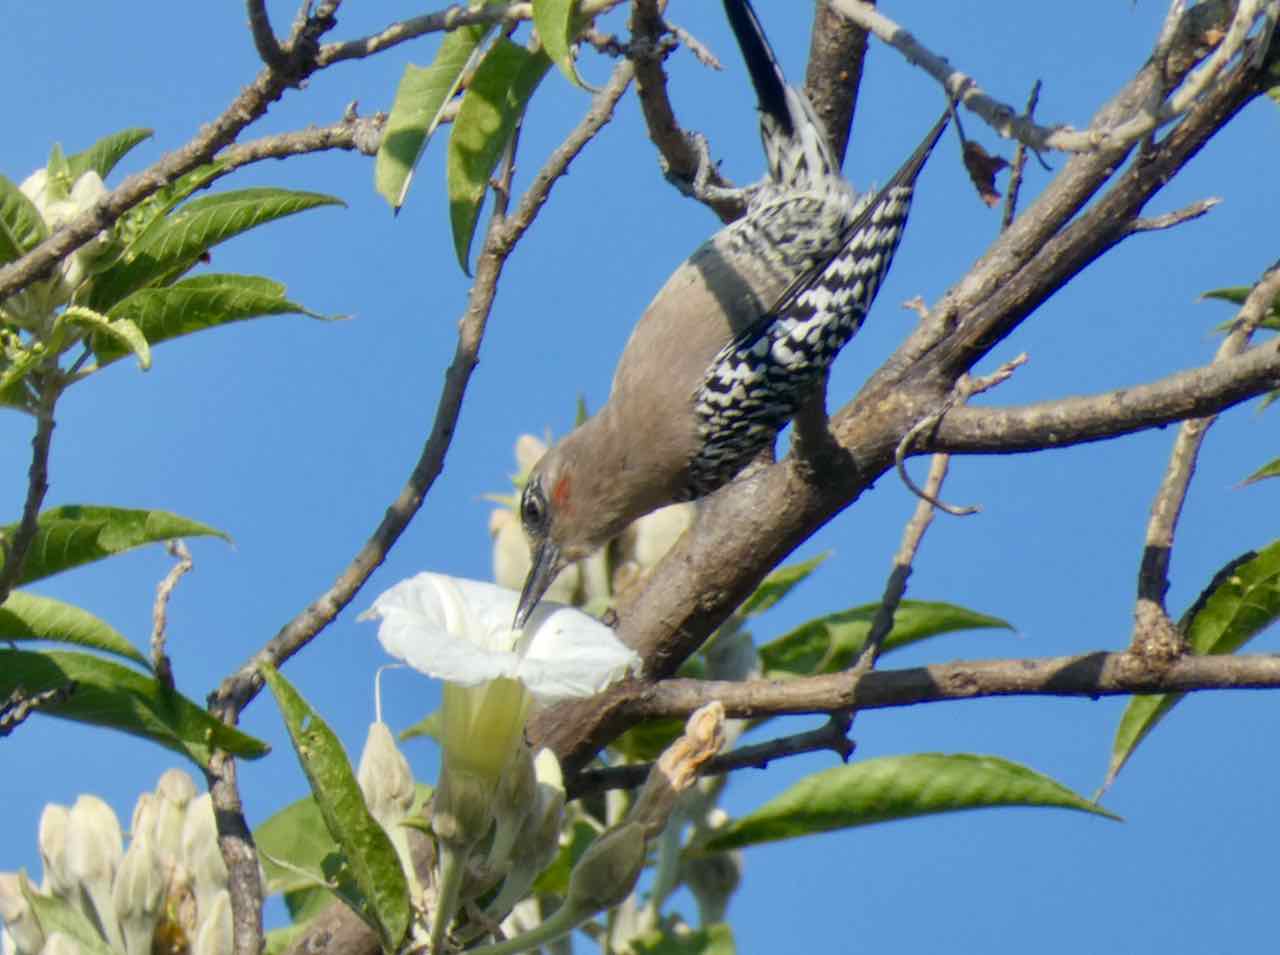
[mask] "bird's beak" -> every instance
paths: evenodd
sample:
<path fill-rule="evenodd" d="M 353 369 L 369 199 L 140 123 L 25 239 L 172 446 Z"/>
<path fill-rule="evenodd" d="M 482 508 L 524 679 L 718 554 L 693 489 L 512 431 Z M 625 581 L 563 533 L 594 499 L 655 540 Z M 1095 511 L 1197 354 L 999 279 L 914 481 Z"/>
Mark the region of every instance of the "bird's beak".
<path fill-rule="evenodd" d="M 533 558 L 533 563 L 525 582 L 519 601 L 513 625 L 513 629 L 522 629 L 561 568 L 562 562 L 559 548 L 548 538 L 543 538 L 537 545 Z"/>

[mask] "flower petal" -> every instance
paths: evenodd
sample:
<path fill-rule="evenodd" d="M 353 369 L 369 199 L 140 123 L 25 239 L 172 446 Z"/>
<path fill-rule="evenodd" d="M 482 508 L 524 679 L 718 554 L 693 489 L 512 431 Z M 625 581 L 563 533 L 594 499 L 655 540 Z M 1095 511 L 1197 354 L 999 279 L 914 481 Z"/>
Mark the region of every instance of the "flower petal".
<path fill-rule="evenodd" d="M 379 640 L 388 653 L 424 673 L 469 687 L 500 677 L 518 677 L 540 702 L 592 695 L 640 666 L 638 657 L 617 640 L 610 629 L 579 610 L 545 602 L 535 612 L 514 652 L 511 648 L 516 637 L 510 627 L 519 597 L 515 591 L 482 582 L 427 572 L 401 582 L 380 595 L 360 619 L 379 619 Z"/>
<path fill-rule="evenodd" d="M 589 616 L 572 608 L 551 606 L 545 617 L 530 620 L 536 627 L 519 663 L 517 675 L 542 704 L 566 698 L 591 696 L 631 673 L 638 672 L 641 662 L 634 652 L 619 641 L 610 629 Z"/>

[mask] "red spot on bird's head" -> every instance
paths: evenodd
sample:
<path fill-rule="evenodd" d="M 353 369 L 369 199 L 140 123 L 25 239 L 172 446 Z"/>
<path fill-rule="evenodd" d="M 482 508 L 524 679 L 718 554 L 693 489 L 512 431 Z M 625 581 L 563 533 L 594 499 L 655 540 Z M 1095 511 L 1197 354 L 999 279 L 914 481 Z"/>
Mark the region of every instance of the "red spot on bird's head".
<path fill-rule="evenodd" d="M 556 481 L 552 490 L 552 501 L 557 510 L 566 510 L 569 504 L 570 490 L 570 479 L 568 475 L 563 475 Z"/>

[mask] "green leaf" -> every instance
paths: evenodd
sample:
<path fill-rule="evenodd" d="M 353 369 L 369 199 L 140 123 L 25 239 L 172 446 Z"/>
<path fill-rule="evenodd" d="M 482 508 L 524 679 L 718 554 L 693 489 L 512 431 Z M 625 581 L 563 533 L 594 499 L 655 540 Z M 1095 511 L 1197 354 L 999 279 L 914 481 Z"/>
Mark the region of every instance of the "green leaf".
<path fill-rule="evenodd" d="M 277 702 L 326 827 L 343 853 L 346 869 L 362 899 L 343 899 L 354 904 L 352 909 L 378 933 L 384 951 L 390 955 L 398 950 L 410 927 L 411 909 L 407 880 L 390 837 L 370 813 L 342 745 L 331 729 L 276 669 L 264 664 L 260 669 Z"/>
<path fill-rule="evenodd" d="M 338 854 L 338 846 L 326 828 L 320 808 L 313 797 L 307 796 L 277 812 L 255 830 L 254 839 L 260 851 L 270 894 L 282 893 L 294 923 L 307 920 L 332 903 L 336 897 L 330 888 L 324 884 L 326 861 Z M 431 795 L 431 786 L 418 783 L 416 800 L 410 814 L 420 812 Z"/>
<path fill-rule="evenodd" d="M 70 178 L 73 182 L 89 170 L 94 170 L 104 179 L 108 176 L 122 158 L 136 146 L 153 135 L 153 130 L 142 128 L 130 128 L 107 136 L 101 139 L 88 149 L 67 158 L 67 164 Z"/>
<path fill-rule="evenodd" d="M 1114 819 L 1118 818 L 1052 779 L 1019 764 L 993 756 L 933 753 L 879 758 L 828 769 L 805 778 L 756 811 L 717 830 L 702 847 L 713 852 L 869 824 L 954 811 L 1011 806 L 1039 806 L 1072 809 Z"/>
<path fill-rule="evenodd" d="M 0 264 L 15 260 L 49 236 L 48 230 L 37 208 L 21 191 L 19 187 L 6 177 L 0 174 Z"/>
<path fill-rule="evenodd" d="M 714 923 L 694 931 L 686 931 L 679 934 L 657 930 L 646 933 L 633 941 L 632 949 L 637 955 L 735 955 L 737 950 L 731 927 L 725 923 Z"/>
<path fill-rule="evenodd" d="M 451 132 L 447 154 L 447 177 L 451 223 L 456 254 L 463 270 L 469 274 L 469 254 L 481 207 L 494 171 L 508 145 L 530 97 L 551 66 L 551 62 L 545 52 L 530 53 L 527 49 L 503 38 L 494 43 L 477 69 L 464 95 Z"/>
<path fill-rule="evenodd" d="M 70 167 L 61 144 L 55 142 L 51 149 L 49 158 L 46 164 L 49 187 L 47 194 L 55 200 L 66 198 L 69 194 L 74 183 L 70 175 Z"/>
<path fill-rule="evenodd" d="M 79 607 L 51 598 L 15 589 L 0 608 L 0 641 L 43 640 L 70 644 L 114 654 L 149 668 L 149 661 L 125 637 L 100 618 Z"/>
<path fill-rule="evenodd" d="M 573 15 L 577 0 L 533 0 L 533 20 L 544 50 L 551 60 L 555 63 L 570 82 L 584 89 L 590 88 L 581 78 L 576 68 L 572 46 L 584 23 L 584 18 Z"/>
<path fill-rule="evenodd" d="M 424 68 L 409 64 L 400 81 L 375 162 L 375 189 L 396 211 L 403 205 L 417 164 L 431 136 L 438 126 L 445 108 L 456 93 L 462 79 L 478 57 L 481 44 L 495 26 L 476 24 L 451 31 L 445 36 L 431 66 Z"/>
<path fill-rule="evenodd" d="M 1254 286 L 1236 286 L 1216 289 L 1208 291 L 1202 294 L 1202 298 L 1213 299 L 1225 301 L 1238 305 L 1242 305 L 1253 290 Z M 1268 313 L 1260 323 L 1260 327 L 1276 330 L 1280 330 L 1280 303 L 1273 303 Z M 1219 330 L 1228 331 L 1232 326 L 1232 321 L 1219 326 Z"/>
<path fill-rule="evenodd" d="M 95 278 L 90 303 L 96 310 L 107 311 L 127 295 L 143 287 L 168 284 L 194 266 L 209 249 L 237 235 L 272 221 L 317 207 L 344 204 L 340 199 L 324 194 L 263 187 L 223 192 L 194 199 L 172 214 L 157 220 L 125 250 L 120 261 Z"/>
<path fill-rule="evenodd" d="M 194 192 L 206 187 L 229 170 L 224 163 L 217 161 L 196 168 L 158 190 L 138 205 L 126 212 L 118 222 L 116 228 L 118 237 L 125 246 L 120 257 L 126 261 L 137 244 L 147 237 L 148 233 L 163 223 L 165 215 Z"/>
<path fill-rule="evenodd" d="M 300 314 L 318 318 L 322 317 L 285 297 L 285 286 L 265 277 L 229 274 L 209 274 L 189 278 L 163 288 L 140 289 L 112 307 L 108 315 L 114 321 L 130 321 L 152 346 L 197 332 L 245 320 L 275 315 Z M 116 339 L 105 336 L 93 336 L 92 346 L 101 367 L 124 356 L 127 352 Z"/>
<path fill-rule="evenodd" d="M 58 932 L 70 937 L 83 955 L 118 955 L 105 941 L 99 931 L 79 908 L 58 897 L 41 894 L 33 888 L 23 872 L 19 877 L 22 892 L 46 937 Z"/>
<path fill-rule="evenodd" d="M 1212 581 L 1206 592 L 1189 612 L 1184 628 L 1192 653 L 1199 655 L 1233 654 L 1275 622 L 1280 615 L 1280 541 L 1275 541 L 1260 552 L 1248 554 L 1231 564 Z M 1181 693 L 1138 696 L 1131 700 L 1122 716 L 1114 738 L 1109 766 L 1102 789 L 1109 787 L 1139 744 L 1185 695 Z"/>
<path fill-rule="evenodd" d="M 0 648 L 0 699 L 18 690 L 31 695 L 76 684 L 74 690 L 65 701 L 41 707 L 39 713 L 114 729 L 152 740 L 193 760 L 200 767 L 205 769 L 215 747 L 245 758 L 258 758 L 270 751 L 268 745 L 216 719 L 191 700 L 161 685 L 157 680 L 122 665 L 93 655 L 61 651 L 32 652 Z"/>
<path fill-rule="evenodd" d="M 39 515 L 36 535 L 27 554 L 18 583 L 27 583 L 146 544 L 196 536 L 215 536 L 230 541 L 226 534 L 210 526 L 163 511 L 142 510 L 93 505 L 66 505 L 47 510 Z M 18 529 L 16 524 L 0 527 L 0 533 L 11 539 Z"/>
<path fill-rule="evenodd" d="M 1242 482 L 1242 485 L 1248 485 L 1269 478 L 1280 477 L 1280 458 L 1277 458 L 1253 473 Z"/>
<path fill-rule="evenodd" d="M 112 318 L 83 306 L 74 305 L 67 308 L 56 320 L 55 327 L 59 324 L 68 324 L 84 328 L 92 336 L 104 341 L 110 341 L 123 353 L 135 353 L 142 370 L 147 370 L 151 363 L 150 348 L 146 337 L 136 324 L 127 317 Z"/>
<path fill-rule="evenodd" d="M 850 666 L 866 641 L 878 604 L 866 604 L 810 621 L 760 648 L 761 663 L 766 675 L 811 675 L 834 672 Z M 897 610 L 893 628 L 885 640 L 883 653 L 932 637 L 955 632 L 979 629 L 1014 629 L 1007 621 L 947 603 L 903 599 Z"/>
<path fill-rule="evenodd" d="M 796 586 L 813 573 L 830 555 L 830 550 L 811 559 L 782 567 L 769 574 L 739 609 L 738 616 L 745 620 L 758 616 L 774 606 Z"/>
<path fill-rule="evenodd" d="M 425 736 L 439 741 L 442 733 L 442 717 L 440 711 L 436 710 L 429 714 L 419 721 L 401 731 L 398 738 L 402 741 Z"/>
<path fill-rule="evenodd" d="M 306 796 L 275 813 L 255 830 L 254 839 L 261 851 L 268 892 L 273 894 L 311 887 L 316 879 L 321 879 L 321 864 L 325 857 L 337 851 L 337 845 L 325 827 L 321 809 L 312 796 Z"/>
<path fill-rule="evenodd" d="M 34 342 L 25 347 L 16 350 L 16 354 L 9 355 L 10 362 L 0 376 L 0 395 L 4 396 L 3 400 L 6 405 L 22 408 L 29 408 L 29 403 L 24 399 L 28 393 L 18 386 L 25 377 L 41 363 L 48 354 L 48 350 L 42 343 Z"/>

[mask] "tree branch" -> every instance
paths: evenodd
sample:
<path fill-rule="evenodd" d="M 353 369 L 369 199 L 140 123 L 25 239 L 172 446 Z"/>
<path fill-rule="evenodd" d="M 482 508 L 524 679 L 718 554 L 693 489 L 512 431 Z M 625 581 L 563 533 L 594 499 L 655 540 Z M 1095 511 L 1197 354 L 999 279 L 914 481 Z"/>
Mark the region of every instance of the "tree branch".
<path fill-rule="evenodd" d="M 1280 346 L 1270 341 L 1239 356 L 1174 374 L 1150 383 L 1091 396 L 1069 398 L 1015 407 L 964 407 L 952 409 L 933 432 L 919 442 L 925 450 L 970 454 L 998 454 L 1041 450 L 1109 439 L 1191 418 L 1213 414 L 1280 386 Z"/>
<path fill-rule="evenodd" d="M 3 566 L 0 570 L 0 604 L 4 603 L 20 579 L 23 565 L 38 528 L 38 516 L 48 489 L 48 465 L 53 431 L 55 426 L 54 409 L 59 392 L 57 385 L 47 378 L 40 383 L 40 394 L 36 410 L 36 430 L 32 440 L 32 456 L 28 471 L 28 486 L 20 522 L 11 540 L 0 534 L 0 551 L 3 555 Z"/>
<path fill-rule="evenodd" d="M 327 44 L 320 48 L 316 58 L 317 66 L 322 68 L 341 61 L 364 58 L 416 38 L 432 33 L 448 31 L 472 24 L 508 23 L 513 24 L 532 18 L 532 3 L 525 2 L 506 5 L 469 7 L 463 4 L 455 4 L 444 10 L 395 22 L 377 33 L 354 40 Z M 590 19 L 619 5 L 625 0 L 583 0 L 577 6 L 578 13 Z"/>
<path fill-rule="evenodd" d="M 0 267 L 0 299 L 5 298 L 48 273 L 61 260 L 114 223 L 119 217 L 158 190 L 196 167 L 212 160 L 217 152 L 232 143 L 242 130 L 265 114 L 270 104 L 278 99 L 289 86 L 297 83 L 314 70 L 304 65 L 299 73 L 267 67 L 232 102 L 217 118 L 202 127 L 199 133 L 183 147 L 165 156 L 147 169 L 133 175 L 19 259 Z"/>
<path fill-rule="evenodd" d="M 1002 137 L 1016 140 L 1037 151 L 1092 152 L 1100 150 L 1127 149 L 1140 139 L 1184 113 L 1216 77 L 1222 66 L 1239 52 L 1244 38 L 1237 26 L 1244 20 L 1249 26 L 1262 15 L 1257 0 L 1241 3 L 1236 18 L 1228 17 L 1227 4 L 1210 5 L 1218 18 L 1232 22 L 1226 38 L 1203 71 L 1176 98 L 1154 110 L 1146 110 L 1128 118 L 1127 122 L 1108 127 L 1092 124 L 1088 130 L 1078 131 L 1068 126 L 1044 127 L 1033 122 L 1028 115 L 1019 115 L 1013 107 L 986 94 L 972 77 L 952 67 L 946 59 L 924 46 L 909 32 L 863 0 L 829 0 L 839 12 L 898 51 L 912 64 L 921 67 L 941 85 L 949 96 L 975 113 Z M 1181 37 L 1169 37 L 1169 43 L 1209 36 L 1206 10 L 1178 21 Z"/>
<path fill-rule="evenodd" d="M 871 671 L 859 676 L 851 671 L 794 679 L 727 682 L 669 679 L 652 685 L 632 681 L 606 693 L 603 703 L 619 720 L 632 724 L 644 719 L 684 717 L 712 699 L 722 702 L 729 717 L 750 719 L 771 716 L 833 713 L 853 707 L 859 710 L 892 708 L 934 702 L 1008 696 L 1094 697 L 1215 690 L 1280 689 L 1280 654 L 1186 656 L 1159 666 L 1136 654 L 1097 652 L 1072 656 L 1047 658 L 964 661 L 908 669 Z"/>
<path fill-rule="evenodd" d="M 1179 430 L 1166 471 L 1152 504 L 1138 577 L 1137 602 L 1131 650 L 1135 652 L 1181 652 L 1184 640 L 1168 619 L 1165 598 L 1169 586 L 1168 571 L 1176 529 L 1204 439 L 1216 419 L 1216 414 L 1184 421 Z M 1247 347 L 1250 339 L 1280 293 L 1280 267 L 1274 265 L 1257 283 L 1238 312 L 1232 329 L 1220 346 L 1210 367 L 1221 364 L 1241 355 Z"/>
<path fill-rule="evenodd" d="M 1073 156 L 1040 196 L 997 240 L 966 277 L 956 284 L 907 341 L 832 420 L 833 434 L 848 454 L 831 456 L 826 471 L 816 478 L 792 457 L 744 476 L 703 503 L 695 533 L 686 534 L 650 575 L 647 587 L 620 605 L 618 635 L 643 657 L 647 679 L 668 677 L 752 591 L 764 575 L 827 521 L 853 502 L 891 466 L 901 436 L 942 401 L 957 379 L 1090 261 L 1119 241 L 1120 231 L 1202 146 L 1270 81 L 1264 72 L 1241 63 L 1223 75 L 1169 135 L 1121 175 L 1109 193 L 1091 203 L 1096 192 L 1117 173 L 1127 151 L 1114 149 Z M 559 706 L 537 715 L 528 732 L 535 746 L 550 745 L 572 772 L 626 725 L 607 699 Z M 1194 38 L 1181 34 L 1162 64 L 1146 63 L 1093 120 L 1098 129 L 1114 126 L 1175 85 L 1201 54 Z M 1277 360 L 1273 353 L 1242 356 L 1231 371 L 1255 376 L 1251 387 L 1223 384 L 1215 398 L 1218 407 L 1243 399 L 1273 379 Z M 1007 450 L 1012 442 L 1007 434 L 969 435 L 949 418 L 925 450 Z M 1184 416 L 1207 413 L 1199 396 L 1183 396 Z M 953 415 L 977 423 L 977 410 L 959 409 Z M 1037 431 L 1033 439 L 1042 447 L 1046 437 Z M 1089 210 L 1067 225 L 1089 203 Z"/>
<path fill-rule="evenodd" d="M 839 160 L 843 162 L 848 146 L 868 45 L 867 31 L 843 16 L 833 7 L 832 0 L 820 0 L 815 11 L 805 83 L 805 91 L 823 124 Z"/>
<path fill-rule="evenodd" d="M 677 183 L 697 184 L 702 187 L 700 197 L 724 223 L 733 222 L 745 213 L 743 202 L 722 194 L 730 185 L 711 161 L 706 141 L 683 130 L 675 116 L 670 100 L 662 62 L 668 50 L 660 40 L 667 28 L 661 17 L 666 0 L 634 0 L 631 13 L 629 56 L 634 65 L 637 94 L 650 139 L 658 150 L 668 177 Z"/>
<path fill-rule="evenodd" d="M 582 149 L 610 119 L 615 105 L 624 92 L 632 74 L 629 62 L 618 65 L 605 89 L 596 96 L 586 116 L 547 161 L 522 198 L 514 215 L 507 219 L 505 203 L 494 211 L 476 267 L 476 276 L 460 326 L 458 342 L 437 407 L 432 428 L 418 460 L 404 487 L 374 532 L 333 585 L 283 627 L 256 655 L 225 681 L 214 696 L 221 711 L 235 717 L 261 689 L 260 661 L 279 667 L 323 630 L 358 592 L 411 521 L 440 471 L 455 429 L 469 378 L 476 364 L 483 336 L 505 262 L 548 198 L 553 187 Z"/>
<path fill-rule="evenodd" d="M 247 0 L 246 5 L 249 24 L 255 47 L 264 64 L 270 69 L 281 69 L 285 62 L 285 55 L 277 40 L 266 10 L 264 0 Z"/>

